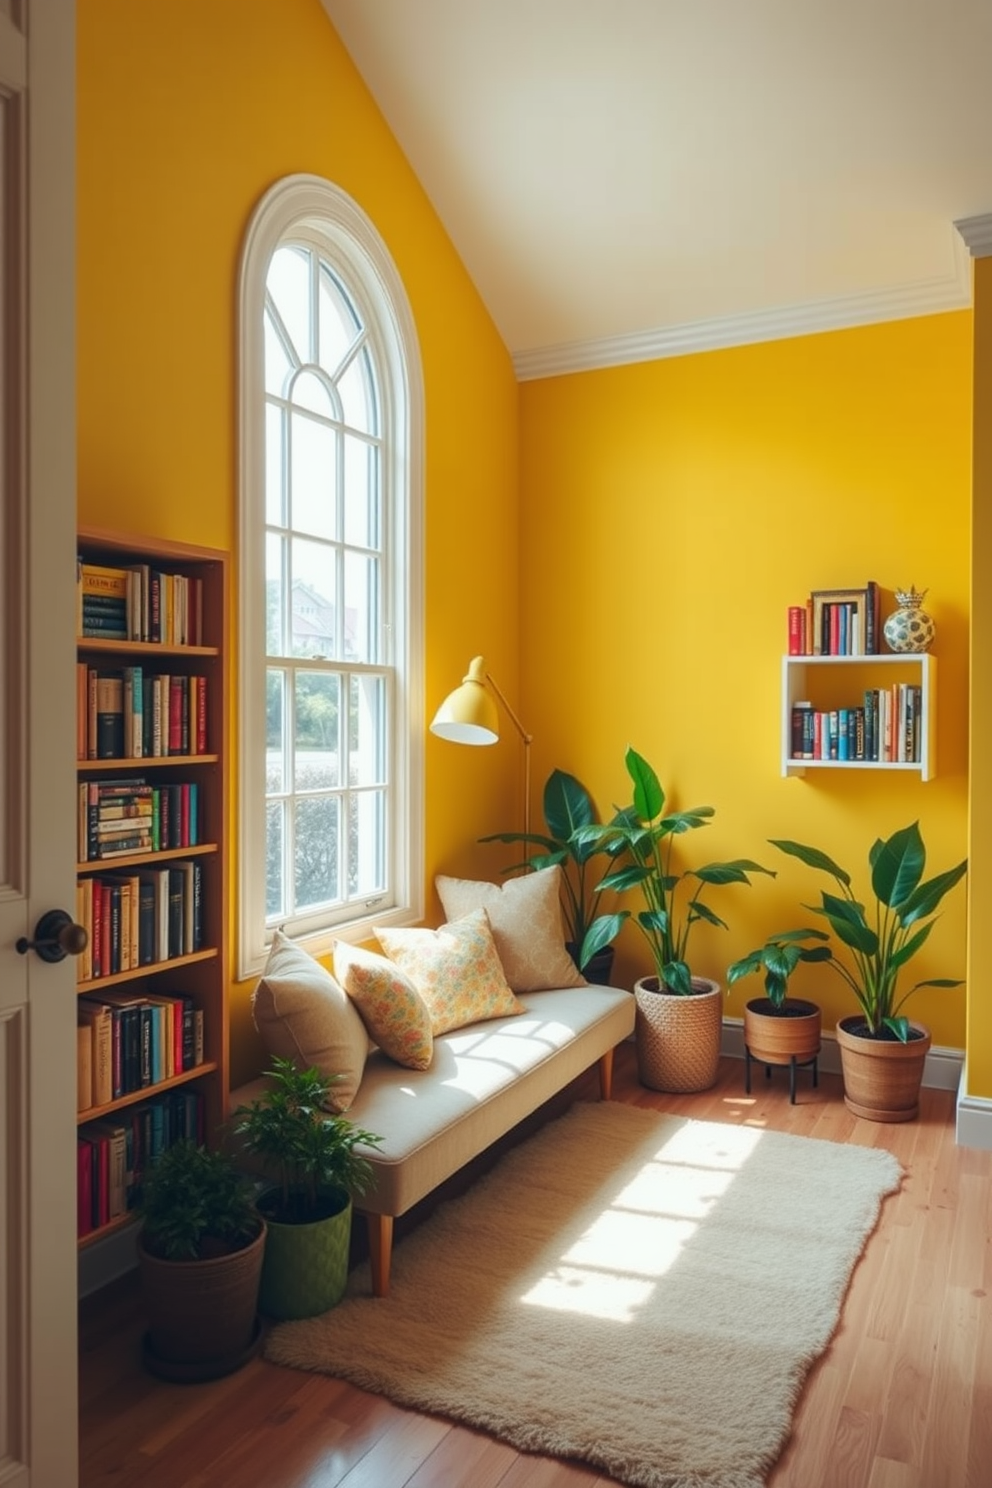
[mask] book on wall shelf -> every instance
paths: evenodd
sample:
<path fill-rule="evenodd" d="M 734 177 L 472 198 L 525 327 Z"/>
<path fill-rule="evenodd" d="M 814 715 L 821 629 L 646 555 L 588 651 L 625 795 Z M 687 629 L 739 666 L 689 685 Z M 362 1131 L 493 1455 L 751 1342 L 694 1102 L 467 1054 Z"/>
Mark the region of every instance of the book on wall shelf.
<path fill-rule="evenodd" d="M 77 963 L 78 1209 L 80 1243 L 87 1244 L 131 1221 L 144 1170 L 170 1142 L 186 1134 L 213 1143 L 226 1115 L 228 1085 L 226 908 L 228 896 L 225 719 L 229 556 L 221 549 L 86 527 L 77 538 L 77 918 L 89 935 Z"/>
<path fill-rule="evenodd" d="M 787 655 L 809 655 L 858 656 L 879 654 L 881 649 L 880 596 L 879 585 L 869 580 L 863 588 L 812 591 L 804 603 L 789 606 L 787 616 Z"/>

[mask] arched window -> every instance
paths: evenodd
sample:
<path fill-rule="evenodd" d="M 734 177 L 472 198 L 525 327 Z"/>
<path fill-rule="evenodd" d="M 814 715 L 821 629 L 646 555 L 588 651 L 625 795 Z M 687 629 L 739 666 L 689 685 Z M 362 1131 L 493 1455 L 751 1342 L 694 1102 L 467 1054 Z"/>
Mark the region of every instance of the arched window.
<path fill-rule="evenodd" d="M 240 976 L 257 973 L 276 925 L 320 952 L 335 936 L 368 937 L 372 925 L 408 922 L 422 915 L 422 391 L 419 351 L 407 299 L 392 260 L 371 223 L 347 195 L 320 178 L 294 175 L 271 188 L 252 215 L 242 255 L 240 311 L 240 812 Z"/>

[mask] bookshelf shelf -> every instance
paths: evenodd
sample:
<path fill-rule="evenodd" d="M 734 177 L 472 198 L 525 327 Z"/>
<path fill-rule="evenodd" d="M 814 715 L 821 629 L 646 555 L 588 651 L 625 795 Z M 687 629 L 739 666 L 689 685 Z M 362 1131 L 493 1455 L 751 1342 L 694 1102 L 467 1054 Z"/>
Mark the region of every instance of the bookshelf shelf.
<path fill-rule="evenodd" d="M 936 772 L 936 658 L 929 653 L 890 653 L 862 655 L 787 655 L 782 658 L 780 747 L 782 776 L 802 776 L 809 770 L 876 770 L 917 774 L 923 782 L 932 779 Z M 814 710 L 856 709 L 863 703 L 865 691 L 884 691 L 904 685 L 918 689 L 918 709 L 915 729 L 917 757 L 909 760 L 889 759 L 817 759 L 796 757 L 793 752 L 793 710 L 799 702 L 810 702 Z"/>
<path fill-rule="evenodd" d="M 206 1061 L 193 1069 L 147 1087 L 126 1094 L 107 1104 L 91 1107 L 77 1113 L 77 1125 L 83 1125 L 93 1120 L 104 1118 L 135 1104 L 151 1099 L 168 1091 L 215 1073 L 217 1069 L 216 1061 Z"/>
<path fill-rule="evenodd" d="M 79 833 L 76 916 L 91 938 L 76 970 L 80 1017 L 80 1108 L 77 1115 L 80 1198 L 79 1245 L 85 1247 L 131 1223 L 141 1172 L 170 1141 L 189 1135 L 212 1144 L 224 1118 L 229 1080 L 226 931 L 229 897 L 226 754 L 229 557 L 223 550 L 87 527 L 78 533 L 79 583 L 77 658 Z M 91 856 L 112 846 L 111 857 Z"/>

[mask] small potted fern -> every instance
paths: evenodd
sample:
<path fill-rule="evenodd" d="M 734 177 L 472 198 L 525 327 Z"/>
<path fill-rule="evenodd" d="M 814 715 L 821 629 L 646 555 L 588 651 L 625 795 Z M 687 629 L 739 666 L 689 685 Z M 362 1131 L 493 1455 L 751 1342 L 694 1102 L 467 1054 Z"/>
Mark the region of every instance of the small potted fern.
<path fill-rule="evenodd" d="M 227 1154 L 209 1150 L 189 1139 L 172 1143 L 144 1176 L 141 1198 L 142 1225 L 137 1244 L 143 1299 L 149 1326 L 144 1342 L 144 1362 L 151 1372 L 174 1381 L 199 1381 L 224 1376 L 246 1363 L 260 1337 L 257 1309 L 266 1227 L 254 1204 L 254 1189 Z"/>
<path fill-rule="evenodd" d="M 377 1146 L 382 1139 L 325 1108 L 335 1079 L 313 1068 L 299 1069 L 292 1060 L 275 1057 L 267 1074 L 269 1085 L 261 1097 L 233 1112 L 233 1132 L 241 1139 L 246 1155 L 260 1160 L 267 1174 L 275 1180 L 257 1201 L 268 1228 L 259 1304 L 265 1315 L 280 1319 L 309 1317 L 329 1310 L 342 1298 L 347 1281 L 353 1206 L 351 1200 L 369 1189 L 373 1175 L 370 1163 L 355 1148 Z"/>

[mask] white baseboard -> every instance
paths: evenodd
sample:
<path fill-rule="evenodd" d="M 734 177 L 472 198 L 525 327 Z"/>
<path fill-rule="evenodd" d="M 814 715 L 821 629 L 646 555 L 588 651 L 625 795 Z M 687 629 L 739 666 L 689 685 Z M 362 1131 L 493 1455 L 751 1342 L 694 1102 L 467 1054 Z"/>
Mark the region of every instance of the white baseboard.
<path fill-rule="evenodd" d="M 78 1296 L 82 1298 L 98 1290 L 137 1266 L 136 1247 L 138 1224 L 131 1224 L 100 1241 L 95 1242 L 80 1251 L 78 1258 Z"/>
<path fill-rule="evenodd" d="M 957 1106 L 956 1141 L 959 1145 L 987 1151 L 992 1150 L 992 1099 L 968 1094 L 967 1062 L 961 1075 Z"/>
<path fill-rule="evenodd" d="M 964 1052 L 954 1048 L 932 1046 L 927 1055 L 922 1084 L 930 1089 L 960 1090 L 964 1060 Z M 744 1059 L 743 1019 L 724 1018 L 721 1053 L 731 1057 Z M 840 1051 L 834 1034 L 824 1030 L 818 1068 L 826 1073 L 841 1074 Z"/>

